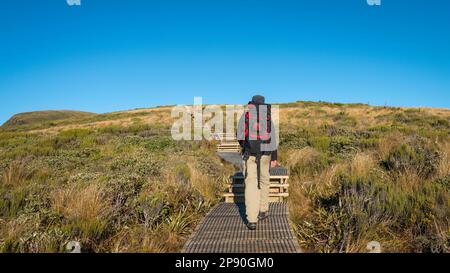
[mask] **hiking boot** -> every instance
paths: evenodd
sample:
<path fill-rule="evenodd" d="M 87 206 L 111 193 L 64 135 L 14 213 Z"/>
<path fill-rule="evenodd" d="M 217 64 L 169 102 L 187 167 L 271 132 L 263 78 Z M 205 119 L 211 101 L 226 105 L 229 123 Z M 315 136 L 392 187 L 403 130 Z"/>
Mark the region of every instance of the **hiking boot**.
<path fill-rule="evenodd" d="M 268 216 L 268 212 L 260 212 L 258 216 L 259 221 L 260 220 L 264 220 L 267 219 L 269 215 Z"/>
<path fill-rule="evenodd" d="M 248 222 L 247 225 L 248 229 L 253 230 L 255 230 L 257 225 L 258 224 L 254 223 Z"/>

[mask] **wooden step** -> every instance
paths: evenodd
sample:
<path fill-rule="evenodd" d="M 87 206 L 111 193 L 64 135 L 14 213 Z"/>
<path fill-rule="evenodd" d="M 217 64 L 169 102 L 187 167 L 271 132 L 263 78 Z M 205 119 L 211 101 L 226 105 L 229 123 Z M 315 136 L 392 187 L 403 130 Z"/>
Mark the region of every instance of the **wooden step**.
<path fill-rule="evenodd" d="M 287 184 L 288 182 L 289 177 L 272 177 L 271 175 L 270 179 L 270 183 L 273 184 Z M 231 178 L 232 184 L 243 184 L 245 180 L 243 179 L 245 178 L 241 177 L 238 178 L 233 177 Z"/>
<path fill-rule="evenodd" d="M 290 195 L 287 193 L 271 193 L 270 192 L 269 197 L 287 197 Z M 244 197 L 244 194 L 243 193 L 239 194 L 231 193 L 224 193 L 223 196 L 226 197 L 224 196 L 229 196 Z"/>
<path fill-rule="evenodd" d="M 222 141 L 236 141 L 236 135 L 233 133 L 213 133 L 212 135 L 215 140 Z"/>
<path fill-rule="evenodd" d="M 269 192 L 272 193 L 283 193 L 288 191 L 289 184 L 284 184 L 274 183 L 269 186 Z M 227 187 L 226 192 L 241 193 L 245 191 L 245 185 L 243 184 L 229 184 Z"/>
<path fill-rule="evenodd" d="M 241 147 L 237 145 L 232 145 L 234 146 L 220 146 L 216 147 L 216 151 L 217 150 L 235 149 L 240 151 L 241 149 Z"/>
<path fill-rule="evenodd" d="M 240 150 L 241 146 L 238 144 L 220 144 L 222 145 L 217 145 L 216 147 L 217 149 L 228 148 L 239 148 Z"/>
<path fill-rule="evenodd" d="M 222 142 L 216 146 L 236 146 L 236 145 L 240 146 L 240 144 L 236 141 L 226 141 Z"/>
<path fill-rule="evenodd" d="M 289 186 L 289 184 L 272 183 L 271 183 L 269 187 L 280 188 L 288 188 Z M 228 184 L 227 187 L 228 187 L 245 188 L 245 184 L 241 183 L 242 184 Z"/>
<path fill-rule="evenodd" d="M 239 150 L 240 152 L 241 148 L 240 146 L 219 146 L 221 147 L 217 147 L 216 150 L 227 150 L 232 149 Z"/>
<path fill-rule="evenodd" d="M 280 174 L 272 172 L 272 169 L 270 169 L 270 176 L 273 177 L 289 177 L 289 174 Z M 243 177 L 243 173 L 242 172 L 238 172 L 233 175 L 235 177 Z"/>
<path fill-rule="evenodd" d="M 270 189 L 269 196 L 270 202 L 281 202 L 288 197 L 288 193 L 289 183 L 288 185 L 289 174 L 287 169 L 281 166 L 270 169 Z M 226 191 L 223 195 L 225 202 L 232 203 L 239 203 L 244 202 L 245 181 L 244 176 L 242 172 L 238 172 L 229 178 L 231 182 L 227 186 Z"/>
<path fill-rule="evenodd" d="M 225 152 L 223 153 L 228 153 L 232 152 L 233 153 L 240 152 L 240 148 L 224 149 L 220 148 L 222 149 L 218 149 L 215 151 L 219 153 Z"/>
<path fill-rule="evenodd" d="M 244 193 L 224 193 L 223 195 L 225 203 L 244 203 L 245 201 L 245 197 Z M 289 195 L 288 193 L 269 193 L 269 202 L 283 202 Z"/>
<path fill-rule="evenodd" d="M 217 145 L 215 146 L 220 148 L 221 147 L 242 147 L 237 143 L 226 143 Z"/>
<path fill-rule="evenodd" d="M 288 191 L 288 189 L 287 188 L 283 188 L 281 187 L 277 188 L 273 187 L 275 188 L 269 188 L 269 193 L 287 193 Z M 243 187 L 237 188 L 235 187 L 231 187 L 225 192 L 230 193 L 243 193 L 245 192 L 245 188 Z"/>

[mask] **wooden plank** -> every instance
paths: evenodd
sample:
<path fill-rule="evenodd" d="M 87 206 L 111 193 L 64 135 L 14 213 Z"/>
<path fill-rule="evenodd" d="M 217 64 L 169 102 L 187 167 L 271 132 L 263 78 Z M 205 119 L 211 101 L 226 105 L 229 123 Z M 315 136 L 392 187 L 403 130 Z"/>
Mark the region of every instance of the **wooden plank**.
<path fill-rule="evenodd" d="M 288 191 L 287 186 L 286 188 L 282 187 L 270 187 L 269 190 L 270 193 L 287 193 Z M 230 186 L 227 190 L 226 192 L 231 193 L 244 193 L 245 191 L 245 187 L 232 187 Z"/>
<path fill-rule="evenodd" d="M 287 184 L 288 182 L 288 178 L 273 178 L 271 177 L 270 179 L 270 183 L 273 184 Z M 231 180 L 232 183 L 235 184 L 244 184 L 245 181 L 243 177 L 241 178 L 236 179 L 232 177 Z"/>
<path fill-rule="evenodd" d="M 288 188 L 289 186 L 289 184 L 272 183 L 268 186 L 270 187 L 279 188 Z M 228 184 L 228 187 L 240 187 L 244 188 L 246 186 L 243 184 Z"/>
<path fill-rule="evenodd" d="M 270 176 L 270 180 L 273 181 L 280 181 L 280 183 L 283 183 L 289 179 L 289 177 L 280 177 L 274 176 L 276 177 Z M 233 176 L 231 177 L 233 181 L 244 181 L 244 177 L 242 176 Z"/>
<path fill-rule="evenodd" d="M 232 133 L 212 133 L 213 138 L 220 141 L 232 140 L 236 141 L 236 134 Z"/>
<path fill-rule="evenodd" d="M 241 195 L 235 195 L 225 196 L 223 200 L 224 200 L 225 203 L 244 204 L 245 202 L 245 198 L 243 194 Z M 269 196 L 269 203 L 272 203 L 285 202 L 287 197 L 272 195 L 274 196 Z"/>
<path fill-rule="evenodd" d="M 287 193 L 269 193 L 269 196 L 272 197 L 287 197 L 290 195 Z M 223 193 L 223 196 L 244 196 L 244 194 L 242 193 L 237 194 L 233 193 Z"/>
<path fill-rule="evenodd" d="M 245 201 L 245 195 L 242 191 L 242 193 L 235 193 L 225 192 L 224 194 L 223 192 L 224 201 L 227 203 L 244 203 Z M 282 192 L 280 193 L 269 193 L 269 202 L 281 202 L 290 195 L 288 192 Z"/>

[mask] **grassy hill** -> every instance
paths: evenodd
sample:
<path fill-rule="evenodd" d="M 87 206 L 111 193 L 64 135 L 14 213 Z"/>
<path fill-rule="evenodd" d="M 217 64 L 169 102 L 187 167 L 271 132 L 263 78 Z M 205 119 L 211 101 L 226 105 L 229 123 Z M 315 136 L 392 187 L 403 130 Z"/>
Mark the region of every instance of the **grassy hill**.
<path fill-rule="evenodd" d="M 41 111 L 29 112 L 17 114 L 12 117 L 6 122 L 2 126 L 2 128 L 11 130 L 12 129 L 29 128 L 34 125 L 41 125 L 53 126 L 54 122 L 62 120 L 86 118 L 96 114 L 86 112 L 66 110 L 49 110 L 47 111 Z"/>
<path fill-rule="evenodd" d="M 84 251 L 105 252 L 165 252 L 178 251 L 201 217 L 216 203 L 220 201 L 220 194 L 234 169 L 215 157 L 215 144 L 207 141 L 179 142 L 172 140 L 169 130 L 173 121 L 170 106 L 54 119 L 45 115 L 41 118 L 27 118 L 24 124 L 11 122 L 0 129 L 0 252 L 63 252 L 68 241 L 80 241 Z M 340 104 L 321 102 L 297 102 L 280 105 L 280 160 L 291 172 L 289 205 L 291 221 L 295 228 L 300 243 L 305 250 L 316 252 L 364 252 L 367 242 L 374 240 L 380 242 L 384 251 L 421 252 L 449 252 L 450 217 L 450 109 L 377 107 L 360 104 Z"/>

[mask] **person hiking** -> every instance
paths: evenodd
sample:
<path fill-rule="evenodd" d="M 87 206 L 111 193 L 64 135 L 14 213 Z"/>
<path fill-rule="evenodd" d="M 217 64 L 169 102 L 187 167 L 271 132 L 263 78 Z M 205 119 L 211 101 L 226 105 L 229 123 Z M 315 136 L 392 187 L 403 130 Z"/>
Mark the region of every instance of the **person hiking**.
<path fill-rule="evenodd" d="M 276 142 L 275 127 L 272 121 L 271 110 L 271 105 L 265 103 L 265 97 L 256 94 L 248 104 L 246 109 L 240 119 L 238 125 L 238 130 L 237 138 L 242 149 L 245 183 L 245 204 L 247 221 L 246 225 L 251 230 L 255 230 L 257 225 L 258 220 L 265 220 L 268 216 L 269 203 L 270 169 L 277 166 L 277 147 Z"/>

